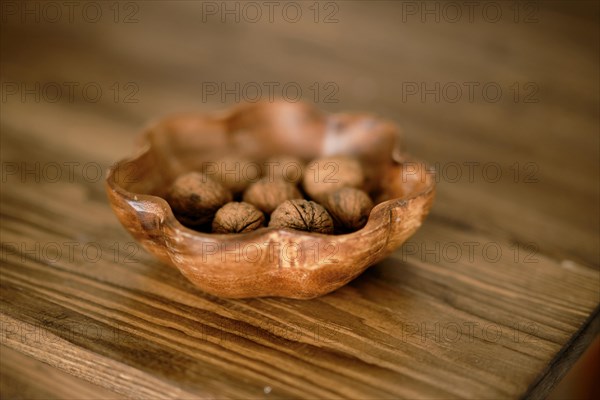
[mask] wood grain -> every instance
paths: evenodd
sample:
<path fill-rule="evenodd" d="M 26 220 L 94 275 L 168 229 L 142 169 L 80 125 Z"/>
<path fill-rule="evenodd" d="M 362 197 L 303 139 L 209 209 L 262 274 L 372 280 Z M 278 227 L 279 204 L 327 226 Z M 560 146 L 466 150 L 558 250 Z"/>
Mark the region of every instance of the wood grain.
<path fill-rule="evenodd" d="M 10 400 L 22 399 L 43 400 L 51 398 L 71 398 L 75 392 L 78 398 L 84 400 L 100 399 L 105 400 L 116 400 L 124 397 L 96 385 L 91 384 L 34 359 L 7 347 L 1 346 L 2 357 L 0 361 L 0 385 L 3 399 Z M 36 376 L 36 381 L 30 379 L 32 375 Z"/>
<path fill-rule="evenodd" d="M 599 235 L 598 6 L 594 3 L 539 3 L 538 23 L 499 22 L 421 23 L 418 18 L 403 23 L 400 2 L 339 2 L 338 24 L 316 24 L 308 18 L 298 22 L 222 23 L 216 18 L 202 23 L 201 2 L 181 2 L 165 9 L 157 2 L 140 2 L 139 23 L 85 22 L 39 23 L 12 18 L 1 25 L 1 72 L 4 96 L 1 105 L 1 303 L 2 399 L 15 384 L 44 390 L 44 397 L 75 398 L 94 389 L 64 378 L 58 386 L 39 379 L 46 373 L 24 368 L 21 353 L 69 374 L 126 397 L 145 398 L 543 398 L 598 333 L 600 284 L 598 250 Z M 498 163 L 503 175 L 496 183 L 482 177 L 480 166 L 473 180 L 442 175 L 432 213 L 418 232 L 398 251 L 331 295 L 308 301 L 276 299 L 225 300 L 200 292 L 175 270 L 165 266 L 138 247 L 119 224 L 109 208 L 100 176 L 113 162 L 134 152 L 134 136 L 146 122 L 171 112 L 227 108 L 235 99 L 213 96 L 203 101 L 202 83 L 269 82 L 298 82 L 306 100 L 315 102 L 309 85 L 334 81 L 339 90 L 337 103 L 316 102 L 323 110 L 369 110 L 400 122 L 409 152 L 443 168 L 452 163 Z M 506 93 L 500 102 L 402 99 L 402 83 L 469 82 L 497 82 Z M 100 101 L 90 102 L 81 94 L 55 102 L 7 94 L 7 83 L 57 83 L 98 83 L 104 91 Z M 115 83 L 135 82 L 139 90 L 137 103 L 116 102 L 110 87 Z M 537 103 L 514 102 L 510 85 L 532 82 L 538 85 Z M 523 182 L 524 164 L 533 162 L 535 182 Z M 61 177 L 54 179 L 53 162 L 61 167 Z M 513 166 L 519 162 L 520 177 L 515 182 Z"/>

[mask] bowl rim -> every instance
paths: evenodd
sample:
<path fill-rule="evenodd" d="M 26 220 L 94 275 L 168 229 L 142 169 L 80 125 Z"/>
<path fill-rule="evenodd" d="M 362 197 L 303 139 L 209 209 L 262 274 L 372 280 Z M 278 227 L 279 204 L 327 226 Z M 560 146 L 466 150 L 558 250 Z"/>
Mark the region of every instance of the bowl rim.
<path fill-rule="evenodd" d="M 118 184 L 115 178 L 115 172 L 128 163 L 136 163 L 152 150 L 152 144 L 148 137 L 150 133 L 166 123 L 182 116 L 204 118 L 209 118 L 215 120 L 226 120 L 246 105 L 238 105 L 227 110 L 221 110 L 204 113 L 173 113 L 151 120 L 137 135 L 135 141 L 140 144 L 138 149 L 130 156 L 121 159 L 109 166 L 104 186 L 129 203 L 143 201 L 158 206 L 163 214 L 161 222 L 169 225 L 176 233 L 193 238 L 211 238 L 217 240 L 235 239 L 235 241 L 257 236 L 274 233 L 284 237 L 292 232 L 296 238 L 325 238 L 348 239 L 367 235 L 376 228 L 377 222 L 373 216 L 381 210 L 404 206 L 414 200 L 435 193 L 437 170 L 431 169 L 428 163 L 402 151 L 402 143 L 398 140 L 390 155 L 390 161 L 396 163 L 411 162 L 423 164 L 427 169 L 427 181 L 423 189 L 413 192 L 408 196 L 388 199 L 375 204 L 370 213 L 366 224 L 358 230 L 346 233 L 325 234 L 314 232 L 309 232 L 284 228 L 261 227 L 251 232 L 222 234 L 197 231 L 182 224 L 175 216 L 171 207 L 165 199 L 156 195 L 131 192 Z M 353 113 L 325 113 L 326 117 L 342 114 L 355 114 Z M 145 208 L 144 212 L 151 212 Z M 374 118 L 382 119 L 375 115 Z"/>

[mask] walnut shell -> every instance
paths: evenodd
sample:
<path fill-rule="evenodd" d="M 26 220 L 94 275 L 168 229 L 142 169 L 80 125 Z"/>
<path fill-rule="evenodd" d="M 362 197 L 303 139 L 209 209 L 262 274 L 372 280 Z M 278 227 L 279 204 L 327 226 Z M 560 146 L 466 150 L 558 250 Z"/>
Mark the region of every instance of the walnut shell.
<path fill-rule="evenodd" d="M 213 162 L 208 162 L 203 164 L 204 172 L 220 182 L 234 194 L 241 193 L 251 184 L 258 181 L 262 174 L 262 169 L 261 164 L 246 157 L 233 154 L 221 158 Z"/>
<path fill-rule="evenodd" d="M 298 157 L 286 155 L 276 156 L 268 158 L 263 164 L 263 169 L 264 175 L 272 181 L 281 179 L 291 183 L 296 184 L 302 180 L 304 165 L 303 161 Z"/>
<path fill-rule="evenodd" d="M 343 187 L 347 187 L 362 188 L 364 181 L 364 173 L 361 165 L 359 161 L 349 156 L 334 156 L 332 157 L 325 157 L 314 160 L 309 163 L 304 170 L 303 183 L 304 190 L 314 200 L 321 201 L 326 193 L 331 192 Z"/>
<path fill-rule="evenodd" d="M 273 212 L 268 226 L 275 228 L 289 228 L 304 231 L 328 234 L 333 233 L 334 229 L 333 220 L 326 210 L 322 206 L 315 202 L 302 199 L 300 200 L 289 200 L 283 203 Z"/>
<path fill-rule="evenodd" d="M 166 195 L 166 199 L 178 220 L 183 224 L 187 226 L 194 227 L 200 226 L 210 222 L 219 208 L 232 200 L 232 194 L 223 185 L 204 174 L 196 172 L 191 172 L 180 176 L 176 179 L 169 189 Z"/>
<path fill-rule="evenodd" d="M 298 199 L 303 199 L 302 195 L 295 185 L 280 179 L 271 182 L 269 178 L 263 178 L 252 185 L 244 192 L 243 199 L 246 202 L 255 206 L 260 210 L 268 214 L 272 213 L 278 206 L 287 200 Z"/>
<path fill-rule="evenodd" d="M 212 225 L 212 229 L 213 233 L 241 233 L 253 231 L 263 226 L 265 219 L 264 214 L 251 204 L 243 202 L 229 202 L 218 210 L 214 218 Z"/>
<path fill-rule="evenodd" d="M 373 207 L 373 203 L 367 193 L 361 190 L 349 187 L 345 187 L 329 193 L 324 197 L 323 205 L 332 217 L 335 223 L 337 230 L 344 231 L 352 231 L 362 228 L 367 222 L 370 212 Z"/>

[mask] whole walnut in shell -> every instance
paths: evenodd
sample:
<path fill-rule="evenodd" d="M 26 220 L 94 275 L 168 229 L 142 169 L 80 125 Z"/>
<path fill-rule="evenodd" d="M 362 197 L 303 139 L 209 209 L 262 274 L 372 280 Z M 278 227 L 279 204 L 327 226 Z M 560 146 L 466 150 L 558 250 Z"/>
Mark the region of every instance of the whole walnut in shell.
<path fill-rule="evenodd" d="M 263 164 L 263 169 L 264 175 L 272 181 L 281 179 L 287 182 L 296 184 L 302 180 L 304 164 L 300 158 L 293 156 L 283 155 L 281 156 L 276 156 L 268 158 Z"/>
<path fill-rule="evenodd" d="M 302 195 L 295 185 L 280 179 L 272 181 L 268 178 L 263 178 L 252 185 L 244 192 L 243 199 L 246 202 L 255 206 L 260 210 L 268 214 L 272 213 L 279 205 L 287 200 L 298 199 L 303 199 Z"/>
<path fill-rule="evenodd" d="M 317 201 L 321 201 L 326 193 L 331 192 L 343 187 L 348 187 L 361 188 L 364 183 L 364 172 L 359 161 L 351 157 L 345 156 L 333 156 L 320 158 L 312 161 L 307 165 L 304 171 L 303 182 L 304 189 L 309 196 Z"/>
<path fill-rule="evenodd" d="M 204 172 L 220 182 L 227 188 L 235 194 L 243 192 L 250 184 L 259 180 L 262 174 L 262 169 L 260 164 L 246 157 L 232 154 L 221 158 L 213 162 L 207 162 L 203 163 L 203 172 Z"/>
<path fill-rule="evenodd" d="M 183 224 L 191 227 L 203 225 L 210 222 L 218 209 L 233 199 L 230 191 L 226 189 L 223 185 L 204 174 L 196 172 L 190 172 L 178 177 L 171 186 L 166 195 L 166 199 L 178 220 Z"/>
<path fill-rule="evenodd" d="M 332 217 L 338 230 L 345 231 L 352 231 L 362 228 L 366 223 L 373 207 L 373 203 L 367 193 L 361 190 L 349 187 L 345 187 L 332 192 L 327 193 L 323 201 L 323 205 Z"/>
<path fill-rule="evenodd" d="M 218 210 L 214 218 L 212 225 L 212 229 L 213 233 L 241 233 L 253 231 L 263 226 L 265 219 L 264 214 L 252 205 L 244 202 L 229 202 Z"/>
<path fill-rule="evenodd" d="M 299 200 L 289 200 L 283 203 L 273 212 L 268 226 L 275 228 L 289 228 L 304 231 L 328 234 L 333 233 L 334 229 L 333 221 L 331 217 L 323 207 L 317 203 L 301 199 Z"/>

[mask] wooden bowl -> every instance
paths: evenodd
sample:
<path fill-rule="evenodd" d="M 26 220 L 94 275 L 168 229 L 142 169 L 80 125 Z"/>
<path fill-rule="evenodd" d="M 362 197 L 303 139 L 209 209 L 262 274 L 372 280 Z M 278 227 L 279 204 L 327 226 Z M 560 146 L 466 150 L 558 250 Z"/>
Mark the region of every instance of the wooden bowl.
<path fill-rule="evenodd" d="M 401 150 L 398 130 L 395 125 L 368 114 L 324 114 L 303 103 L 271 102 L 239 106 L 227 112 L 205 115 L 176 115 L 161 120 L 147 128 L 141 136 L 143 147 L 134 157 L 120 161 L 110 169 L 106 182 L 106 188 L 112 208 L 123 226 L 151 253 L 166 263 L 179 269 L 183 275 L 202 290 L 221 297 L 238 298 L 273 296 L 307 299 L 323 295 L 344 285 L 395 250 L 413 234 L 429 211 L 434 197 L 435 177 L 422 162 L 409 157 Z M 163 197 L 171 182 L 182 173 L 198 169 L 204 161 L 232 153 L 258 159 L 274 154 L 292 154 L 308 160 L 325 155 L 348 154 L 359 158 L 365 167 L 370 192 L 376 202 L 366 225 L 358 231 L 340 235 L 329 235 L 265 227 L 249 233 L 235 234 L 214 234 L 198 232 L 180 224 Z"/>

